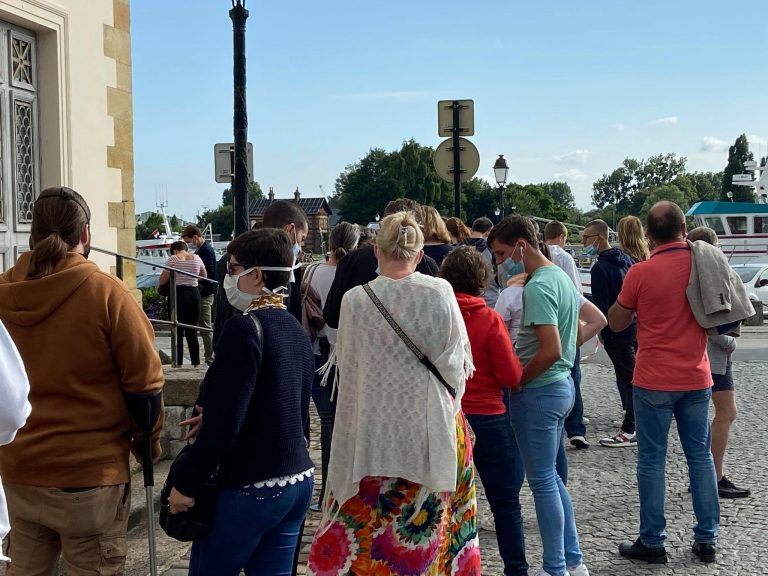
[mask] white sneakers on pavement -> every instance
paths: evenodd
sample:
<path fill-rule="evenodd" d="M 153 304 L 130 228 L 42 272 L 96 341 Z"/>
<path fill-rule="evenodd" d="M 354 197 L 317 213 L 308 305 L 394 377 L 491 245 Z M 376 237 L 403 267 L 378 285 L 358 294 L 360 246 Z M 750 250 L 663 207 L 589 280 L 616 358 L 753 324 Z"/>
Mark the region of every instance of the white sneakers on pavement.
<path fill-rule="evenodd" d="M 564 576 L 589 576 L 589 572 L 586 566 L 582 563 L 577 566 L 568 567 L 566 571 Z M 540 567 L 530 576 L 550 576 L 550 574 Z"/>

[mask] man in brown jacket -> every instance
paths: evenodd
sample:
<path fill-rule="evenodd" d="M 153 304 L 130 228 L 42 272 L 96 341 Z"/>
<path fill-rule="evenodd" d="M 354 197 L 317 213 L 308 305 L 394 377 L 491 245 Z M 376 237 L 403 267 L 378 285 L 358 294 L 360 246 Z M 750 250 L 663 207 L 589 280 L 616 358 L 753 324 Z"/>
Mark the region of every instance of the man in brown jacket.
<path fill-rule="evenodd" d="M 29 374 L 31 415 L 12 443 L 0 449 L 0 473 L 7 495 L 10 520 L 9 554 L 13 559 L 7 576 L 50 576 L 61 552 L 67 575 L 122 574 L 125 560 L 127 520 L 130 506 L 129 452 L 140 458 L 143 437 L 126 409 L 124 394 L 157 395 L 163 386 L 162 367 L 153 346 L 152 326 L 125 285 L 87 260 L 90 246 L 90 211 L 82 196 L 68 188 L 45 189 L 34 204 L 30 245 L 33 251 L 21 255 L 15 266 L 0 276 L 0 318 L 14 340 Z M 162 415 L 153 431 L 153 456 L 160 456 L 159 433 L 162 426 Z"/>

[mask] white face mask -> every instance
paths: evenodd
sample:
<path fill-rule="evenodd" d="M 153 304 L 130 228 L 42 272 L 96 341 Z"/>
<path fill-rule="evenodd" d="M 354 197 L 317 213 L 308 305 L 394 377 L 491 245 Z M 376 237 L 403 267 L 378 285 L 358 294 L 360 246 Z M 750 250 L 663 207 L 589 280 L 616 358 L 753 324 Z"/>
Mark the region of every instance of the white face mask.
<path fill-rule="evenodd" d="M 263 271 L 292 272 L 292 267 L 252 267 L 245 270 L 239 274 L 235 275 L 226 275 L 223 282 L 223 286 L 228 300 L 231 305 L 238 310 L 243 311 L 247 310 L 257 295 L 241 290 L 238 285 L 239 278 L 248 274 L 257 268 Z M 262 290 L 267 293 L 274 293 L 265 287 Z M 285 287 L 277 287 L 274 292 L 278 292 Z"/>

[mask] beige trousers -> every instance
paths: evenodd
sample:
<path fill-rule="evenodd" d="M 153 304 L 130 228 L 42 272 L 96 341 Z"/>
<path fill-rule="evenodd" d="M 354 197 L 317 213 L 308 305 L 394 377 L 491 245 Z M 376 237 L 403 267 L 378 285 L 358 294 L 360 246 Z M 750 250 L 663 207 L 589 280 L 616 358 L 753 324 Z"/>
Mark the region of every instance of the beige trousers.
<path fill-rule="evenodd" d="M 8 505 L 11 529 L 7 554 L 12 560 L 6 576 L 51 576 L 61 553 L 65 576 L 115 576 L 124 574 L 126 550 L 126 534 L 130 504 L 130 484 L 125 484 L 93 488 L 79 492 L 69 492 L 58 489 L 4 483 Z"/>
<path fill-rule="evenodd" d="M 214 301 L 214 295 L 210 295 L 201 298 L 201 311 L 199 319 L 199 326 L 210 329 L 212 328 L 212 309 Z M 210 363 L 213 359 L 213 355 L 212 332 L 200 331 L 200 334 L 203 342 L 204 354 L 204 361 Z"/>

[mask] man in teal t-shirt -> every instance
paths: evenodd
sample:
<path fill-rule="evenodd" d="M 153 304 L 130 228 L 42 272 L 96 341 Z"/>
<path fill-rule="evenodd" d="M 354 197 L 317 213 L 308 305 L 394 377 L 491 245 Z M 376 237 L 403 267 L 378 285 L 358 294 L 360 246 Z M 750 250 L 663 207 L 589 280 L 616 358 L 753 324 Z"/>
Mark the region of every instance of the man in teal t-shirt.
<path fill-rule="evenodd" d="M 489 235 L 488 244 L 509 277 L 524 271 L 530 275 L 523 294 L 523 316 L 517 343 L 517 351 L 524 366 L 522 391 L 510 393 L 509 415 L 522 456 L 528 480 L 534 497 L 543 549 L 543 569 L 549 574 L 585 575 L 589 572 L 583 564 L 572 504 L 564 482 L 567 471 L 567 463 L 561 450 L 564 422 L 574 403 L 574 386 L 569 374 L 575 357 L 578 326 L 579 299 L 576 288 L 570 278 L 541 252 L 538 239 L 538 229 L 531 219 L 513 214 L 495 226 Z M 556 473 L 555 462 L 560 451 L 564 460 L 562 477 Z"/>

